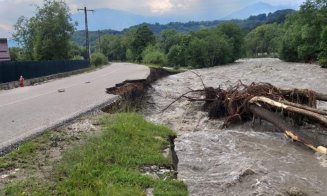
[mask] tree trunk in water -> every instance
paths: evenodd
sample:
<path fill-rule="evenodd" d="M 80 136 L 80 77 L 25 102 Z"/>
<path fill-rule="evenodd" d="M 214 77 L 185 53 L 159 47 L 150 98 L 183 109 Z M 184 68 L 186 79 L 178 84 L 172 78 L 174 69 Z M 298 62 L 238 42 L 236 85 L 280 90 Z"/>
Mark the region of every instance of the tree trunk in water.
<path fill-rule="evenodd" d="M 292 102 L 281 100 L 283 101 L 279 101 L 282 103 L 290 106 L 294 106 L 294 107 L 306 110 L 319 114 L 327 116 L 327 111 L 324 111 L 320 110 L 307 106 L 299 104 L 297 104 Z"/>
<path fill-rule="evenodd" d="M 260 102 L 268 104 L 272 106 L 286 110 L 292 112 L 296 113 L 301 114 L 308 117 L 312 119 L 315 119 L 322 124 L 326 126 L 327 126 L 327 117 L 311 111 L 309 111 L 299 108 L 287 105 L 284 104 L 273 100 L 265 97 L 254 97 L 248 102 L 253 103 L 255 103 Z"/>
<path fill-rule="evenodd" d="M 327 149 L 316 142 L 305 136 L 299 132 L 292 130 L 289 126 L 285 121 L 275 114 L 263 108 L 253 104 L 249 104 L 249 110 L 255 115 L 271 123 L 286 134 L 286 135 L 294 140 L 302 143 L 308 147 L 319 153 L 323 154 L 327 154 Z"/>

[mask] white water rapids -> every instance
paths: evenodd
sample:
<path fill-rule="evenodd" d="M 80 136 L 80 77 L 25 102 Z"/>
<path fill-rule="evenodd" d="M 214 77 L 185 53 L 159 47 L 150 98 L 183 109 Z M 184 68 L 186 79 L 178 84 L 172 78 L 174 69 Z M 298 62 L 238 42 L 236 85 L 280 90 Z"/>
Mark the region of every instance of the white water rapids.
<path fill-rule="evenodd" d="M 227 129 L 218 129 L 224 120 L 209 120 L 206 113 L 202 111 L 202 103 L 191 103 L 183 99 L 174 104 L 164 113 L 159 112 L 180 95 L 192 89 L 203 89 L 202 84 L 198 77 L 190 71 L 179 74 L 169 76 L 154 83 L 147 94 L 148 99 L 144 111 L 145 116 L 154 122 L 167 125 L 178 133 L 178 137 L 175 141 L 176 151 L 179 158 L 178 171 L 178 177 L 187 184 L 190 195 L 287 195 L 287 191 L 292 187 L 296 187 L 308 195 L 327 195 L 327 158 L 316 154 L 302 145 L 286 139 L 282 133 L 276 132 L 275 128 L 266 123 L 262 127 L 257 123 L 253 129 L 248 122 L 243 125 L 233 126 Z M 217 87 L 220 85 L 224 87 L 235 83 L 239 80 L 247 84 L 254 82 L 268 82 L 278 87 L 287 88 L 309 88 L 327 94 L 327 69 L 323 69 L 316 65 L 296 63 L 286 63 L 276 59 L 264 58 L 266 59 L 252 59 L 240 60 L 234 64 L 205 69 L 195 70 L 202 78 L 207 86 Z M 326 104 L 321 104 L 320 108 L 327 109 Z"/>

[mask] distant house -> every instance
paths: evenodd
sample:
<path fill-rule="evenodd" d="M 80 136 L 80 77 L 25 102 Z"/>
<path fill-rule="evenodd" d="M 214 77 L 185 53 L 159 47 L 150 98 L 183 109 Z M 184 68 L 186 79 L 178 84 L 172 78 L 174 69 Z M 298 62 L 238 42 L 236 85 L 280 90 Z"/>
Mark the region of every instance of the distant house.
<path fill-rule="evenodd" d="M 7 39 L 5 38 L 0 38 L 0 62 L 6 61 L 10 61 L 11 60 L 8 46 Z"/>

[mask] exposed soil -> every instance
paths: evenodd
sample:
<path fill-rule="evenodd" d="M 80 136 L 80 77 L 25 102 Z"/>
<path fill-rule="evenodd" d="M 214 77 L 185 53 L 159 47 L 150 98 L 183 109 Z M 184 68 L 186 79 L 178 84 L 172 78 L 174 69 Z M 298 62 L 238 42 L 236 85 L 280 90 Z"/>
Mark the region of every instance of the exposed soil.
<path fill-rule="evenodd" d="M 222 130 L 218 128 L 223 124 L 223 120 L 209 120 L 207 113 L 202 111 L 203 103 L 189 102 L 185 99 L 180 100 L 163 113 L 160 112 L 177 97 L 191 89 L 203 89 L 202 82 L 193 72 L 187 72 L 170 76 L 154 83 L 147 94 L 147 105 L 143 112 L 150 120 L 167 125 L 180 134 L 175 141 L 177 155 L 179 159 L 178 172 L 178 177 L 186 182 L 190 195 L 288 195 L 296 190 L 298 193 L 310 195 L 325 195 L 327 191 L 327 157 L 314 154 L 310 149 L 286 139 L 282 133 L 276 132 L 275 128 L 266 122 L 261 126 L 257 123 L 254 128 L 248 123 L 244 125 L 239 125 Z M 309 88 L 322 93 L 327 93 L 327 70 L 313 64 L 291 63 L 286 63 L 276 59 L 267 58 L 263 59 L 250 59 L 240 60 L 233 64 L 206 69 L 196 70 L 201 76 L 207 86 L 218 87 L 227 87 L 234 84 L 239 80 L 246 84 L 254 82 L 267 82 L 281 88 Z M 327 103 L 319 103 L 319 108 L 327 110 Z M 306 131 L 316 132 L 315 128 L 309 127 Z"/>

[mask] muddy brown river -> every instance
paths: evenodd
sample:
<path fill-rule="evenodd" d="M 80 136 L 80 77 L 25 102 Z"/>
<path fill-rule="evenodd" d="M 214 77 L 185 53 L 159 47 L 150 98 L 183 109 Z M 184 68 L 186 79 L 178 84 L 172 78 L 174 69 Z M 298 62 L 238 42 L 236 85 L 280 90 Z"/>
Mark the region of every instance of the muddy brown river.
<path fill-rule="evenodd" d="M 191 103 L 186 100 L 180 100 L 163 113 L 159 112 L 181 94 L 191 89 L 202 89 L 202 84 L 198 77 L 189 71 L 180 74 L 169 76 L 154 83 L 147 94 L 147 103 L 143 112 L 147 118 L 154 122 L 167 125 L 178 133 L 178 137 L 175 141 L 177 155 L 179 159 L 178 170 L 178 178 L 187 184 L 190 195 L 211 195 L 215 196 L 224 195 L 287 195 L 290 188 L 298 190 L 307 195 L 327 196 L 327 157 L 316 154 L 307 148 L 284 137 L 282 133 L 276 132 L 275 128 L 265 122 L 262 127 L 258 123 L 253 127 L 248 123 L 243 125 L 233 126 L 226 129 L 218 129 L 223 122 L 222 120 L 209 120 L 206 113 L 201 111 L 202 103 Z M 323 69 L 316 65 L 296 63 L 286 63 L 276 59 L 266 58 L 264 59 L 250 59 L 240 60 L 233 64 L 194 71 L 201 75 L 206 85 L 216 87 L 220 85 L 224 87 L 234 84 L 239 80 L 248 84 L 252 82 L 268 82 L 279 87 L 288 88 L 310 88 L 327 94 L 327 69 Z M 327 105 L 322 103 L 318 106 L 327 110 Z"/>

